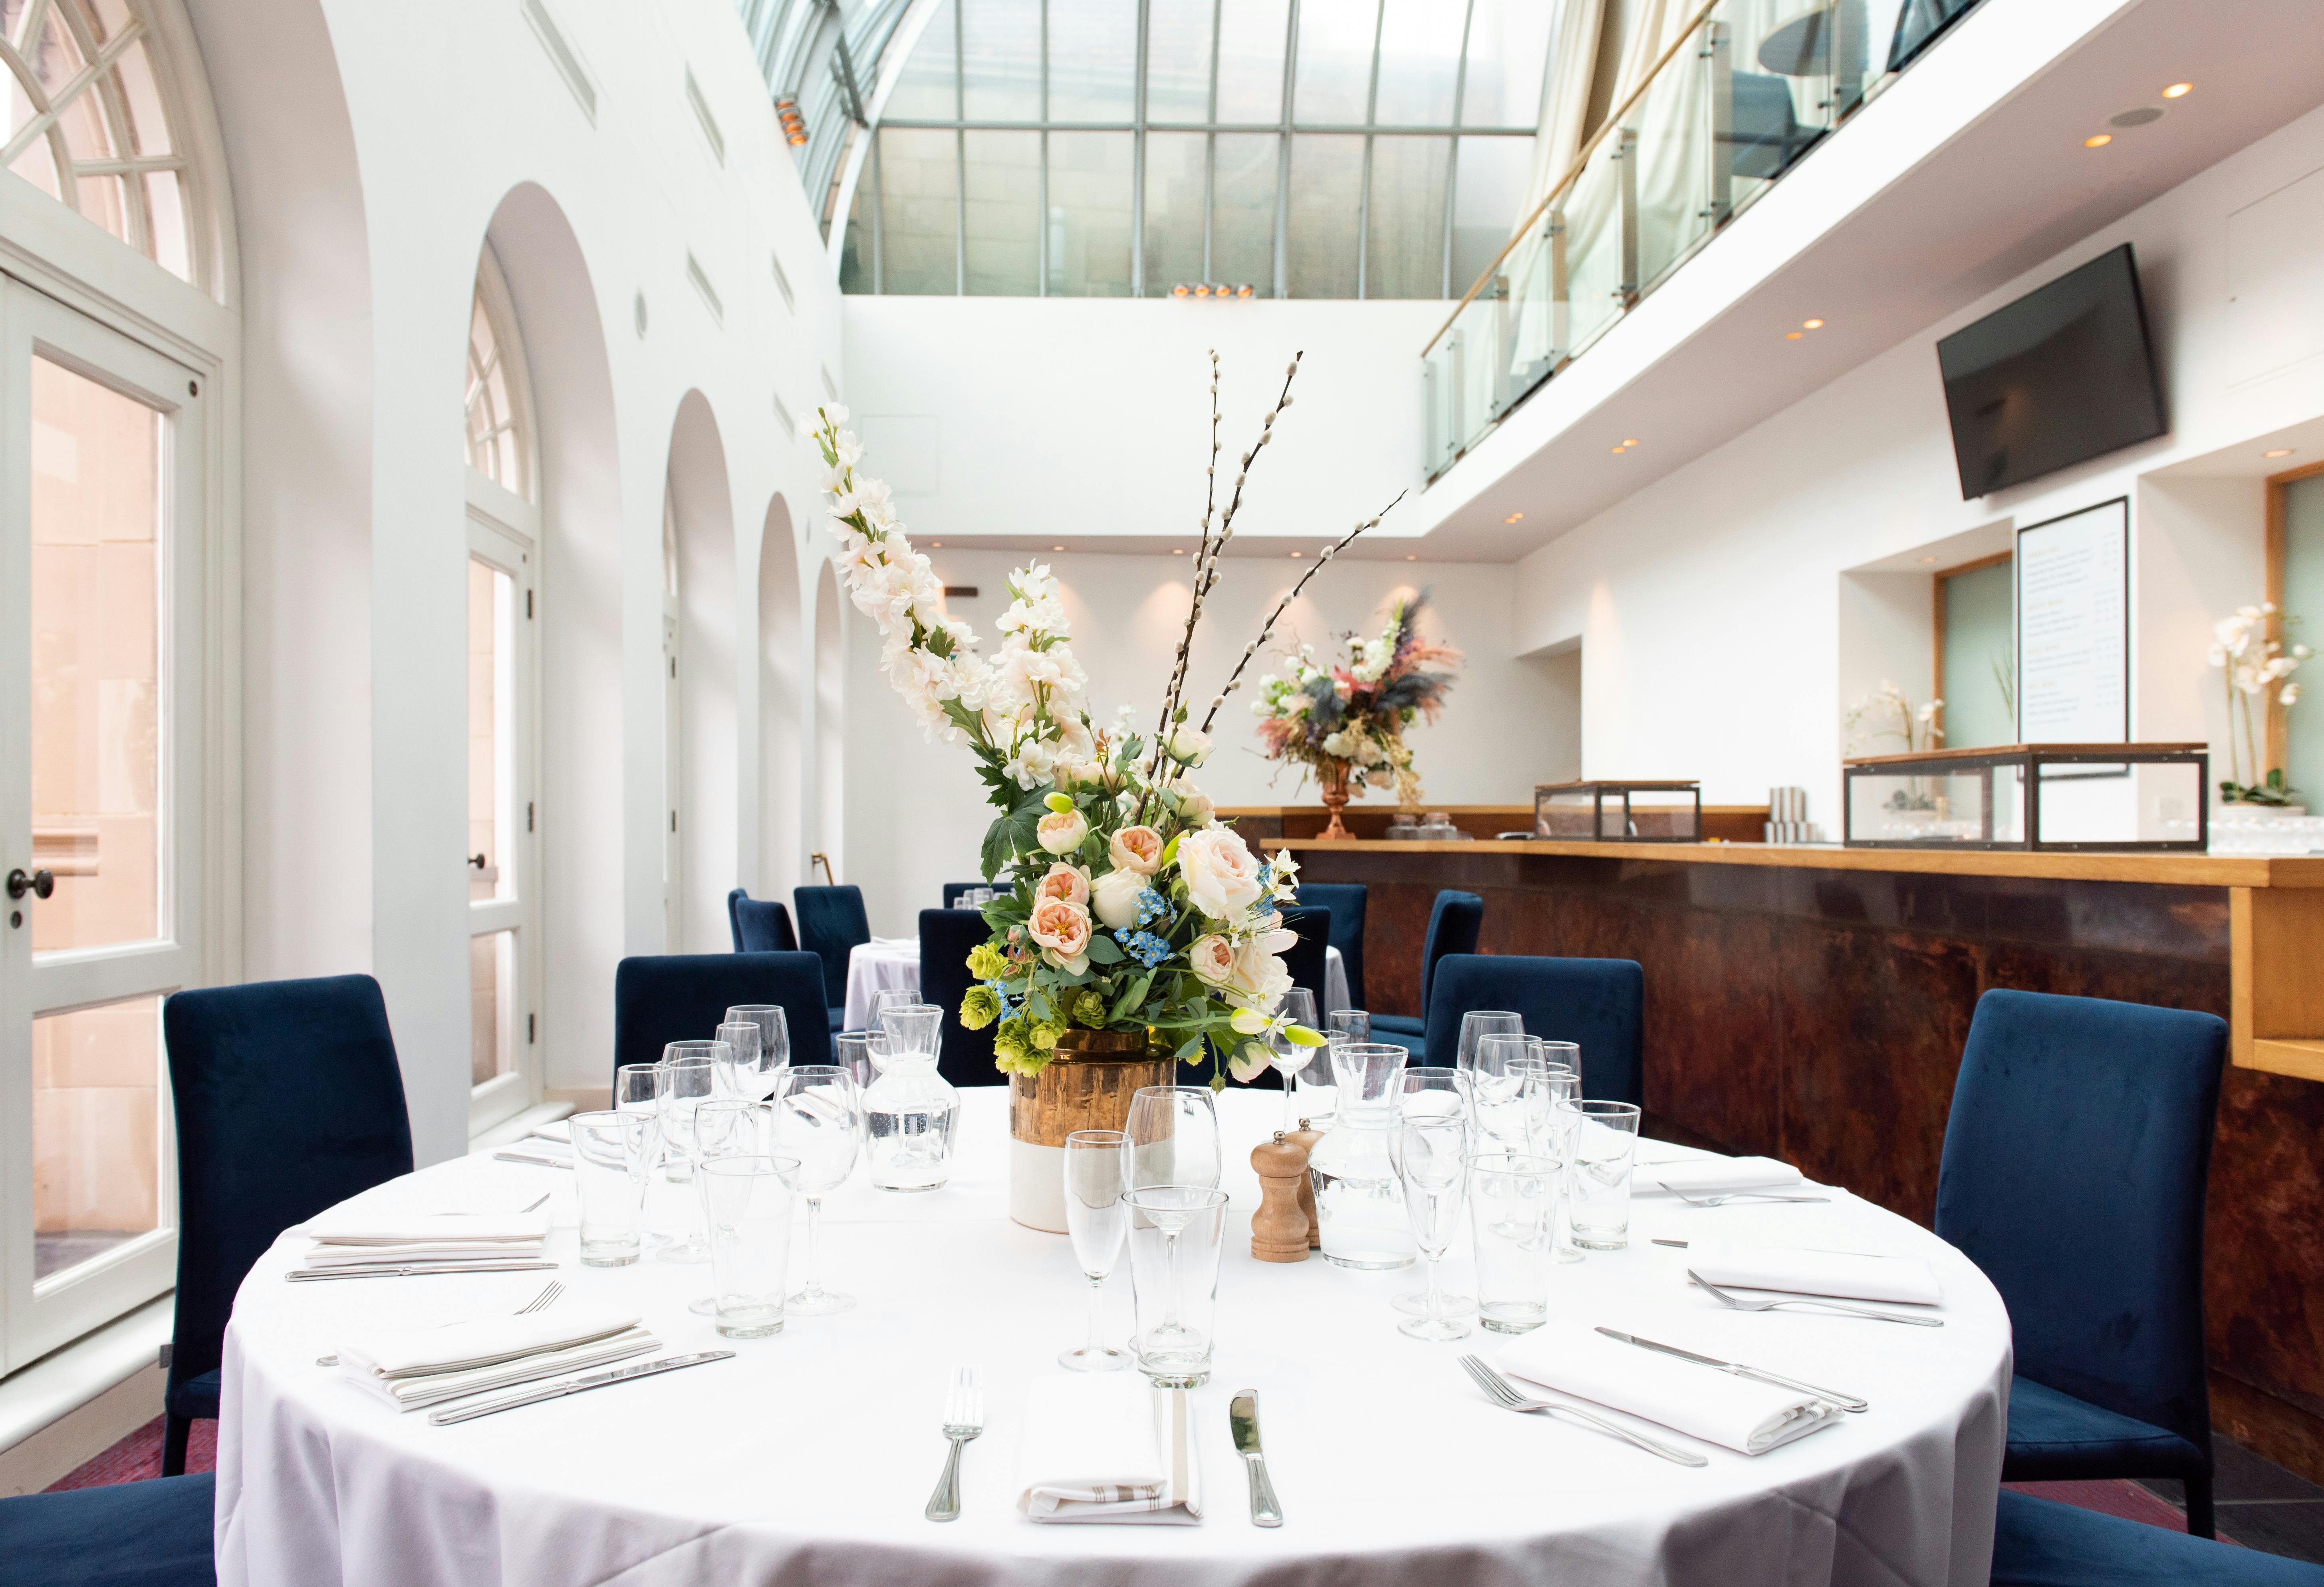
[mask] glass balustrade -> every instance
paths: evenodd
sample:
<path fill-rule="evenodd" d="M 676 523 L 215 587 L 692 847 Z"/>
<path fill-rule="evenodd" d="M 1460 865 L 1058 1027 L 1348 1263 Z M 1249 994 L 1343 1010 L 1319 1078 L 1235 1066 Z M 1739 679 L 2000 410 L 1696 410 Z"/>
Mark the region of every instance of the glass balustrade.
<path fill-rule="evenodd" d="M 1424 352 L 1427 422 L 1425 472 L 1433 479 L 1477 443 L 1513 406 L 1587 349 L 1886 82 L 1926 38 L 1914 30 L 1913 0 L 1720 0 L 1702 9 L 1644 82 L 1624 94 L 1552 189 L 1542 197 Z"/>

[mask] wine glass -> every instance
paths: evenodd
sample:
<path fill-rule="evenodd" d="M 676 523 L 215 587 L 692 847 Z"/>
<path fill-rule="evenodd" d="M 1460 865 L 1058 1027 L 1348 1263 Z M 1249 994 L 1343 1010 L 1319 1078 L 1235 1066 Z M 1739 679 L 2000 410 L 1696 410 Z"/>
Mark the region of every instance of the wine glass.
<path fill-rule="evenodd" d="M 728 1023 L 746 1021 L 758 1025 L 760 1032 L 760 1069 L 770 1074 L 787 1066 L 790 1057 L 790 1045 L 786 1011 L 782 1006 L 771 1004 L 745 1004 L 727 1008 L 724 1018 Z M 757 1094 L 762 1098 L 771 1092 L 770 1084 L 762 1087 Z"/>
<path fill-rule="evenodd" d="M 1524 1154 L 1529 1148 L 1529 1119 L 1526 1099 L 1526 1077 L 1538 1067 L 1545 1072 L 1545 1062 L 1538 1058 L 1529 1037 L 1493 1033 L 1480 1036 L 1467 1075 L 1471 1112 L 1480 1153 Z"/>
<path fill-rule="evenodd" d="M 794 1066 L 778 1076 L 772 1101 L 775 1112 L 775 1150 L 798 1163 L 791 1180 L 793 1188 L 806 1197 L 807 1211 L 806 1278 L 801 1288 L 785 1298 L 786 1310 L 807 1315 L 828 1315 L 854 1306 L 853 1296 L 824 1289 L 819 1281 L 816 1241 L 822 1195 L 844 1183 L 855 1164 L 863 1127 L 861 1095 L 849 1071 L 835 1065 Z"/>
<path fill-rule="evenodd" d="M 1171 1086 L 1141 1087 L 1134 1093 L 1124 1130 L 1125 1182 L 1131 1189 L 1172 1185 L 1216 1188 L 1220 1176 L 1222 1155 L 1213 1093 L 1207 1086 Z"/>
<path fill-rule="evenodd" d="M 901 1009 L 919 1006 L 922 1001 L 918 987 L 879 989 L 872 993 L 870 1021 L 871 1029 L 882 1031 L 885 1028 L 882 1016 L 891 1008 Z"/>
<path fill-rule="evenodd" d="M 1522 1015 L 1510 1010 L 1471 1010 L 1463 1013 L 1459 1035 L 1456 1066 L 1465 1074 L 1474 1068 L 1479 1044 L 1483 1038 L 1491 1035 L 1524 1035 Z"/>
<path fill-rule="evenodd" d="M 755 1076 L 760 1062 L 761 1031 L 755 1021 L 722 1022 L 715 1029 L 715 1038 L 731 1048 L 725 1059 L 718 1064 L 715 1075 L 716 1093 L 721 1100 L 758 1100 L 761 1093 L 755 1090 Z"/>
<path fill-rule="evenodd" d="M 1070 1132 L 1065 1143 L 1064 1181 L 1066 1220 L 1075 1258 L 1090 1285 L 1088 1341 L 1083 1348 L 1062 1352 L 1058 1364 L 1076 1371 L 1108 1371 L 1124 1369 L 1130 1361 L 1127 1352 L 1107 1347 L 1102 1342 L 1100 1317 L 1102 1287 L 1118 1260 L 1128 1232 L 1129 1210 L 1124 1201 L 1125 1133 L 1108 1130 Z"/>
<path fill-rule="evenodd" d="M 1294 1078 L 1313 1061 L 1319 1048 L 1295 1043 L 1283 1030 L 1270 1032 L 1267 1041 L 1270 1064 L 1282 1076 L 1285 1097 L 1284 1131 L 1287 1134 L 1297 1128 L 1298 1111 Z M 1314 996 L 1309 989 L 1295 987 L 1286 992 L 1279 1013 L 1295 1024 L 1314 1030 L 1317 1026 Z"/>
<path fill-rule="evenodd" d="M 1394 1107 L 1388 1131 L 1388 1156 L 1399 1176 L 1403 1172 L 1404 1137 L 1401 1123 L 1406 1120 L 1417 1120 L 1435 1127 L 1459 1126 L 1465 1140 L 1472 1127 L 1468 1112 L 1469 1076 L 1448 1066 L 1414 1066 L 1404 1068 L 1392 1081 Z M 1393 1309 L 1409 1315 L 1425 1315 L 1432 1301 L 1425 1285 L 1400 1292 L 1392 1298 Z M 1442 1297 L 1448 1307 L 1457 1311 L 1474 1306 L 1471 1298 L 1458 1295 Z"/>
<path fill-rule="evenodd" d="M 1425 1274 L 1421 1312 L 1398 1323 L 1399 1331 L 1408 1336 L 1429 1341 L 1450 1341 L 1466 1336 L 1471 1329 L 1464 1315 L 1475 1304 L 1467 1297 L 1451 1297 L 1442 1294 L 1440 1266 L 1456 1231 L 1461 1212 L 1468 1152 L 1466 1123 L 1457 1112 L 1408 1112 L 1398 1122 L 1400 1173 L 1404 1186 L 1407 1215 Z"/>

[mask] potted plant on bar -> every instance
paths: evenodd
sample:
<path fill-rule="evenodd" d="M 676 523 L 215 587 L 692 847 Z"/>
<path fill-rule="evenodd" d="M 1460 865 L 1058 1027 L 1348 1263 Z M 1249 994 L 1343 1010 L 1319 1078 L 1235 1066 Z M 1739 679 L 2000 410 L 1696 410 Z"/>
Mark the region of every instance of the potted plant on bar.
<path fill-rule="evenodd" d="M 1434 721 L 1453 680 L 1449 672 L 1427 670 L 1432 664 L 1459 665 L 1460 650 L 1421 640 L 1415 622 L 1428 599 L 1425 590 L 1418 596 L 1397 600 L 1383 632 L 1368 641 L 1351 632 L 1343 636 L 1347 656 L 1333 666 L 1318 665 L 1312 646 L 1300 645 L 1285 677 L 1263 676 L 1252 707 L 1267 757 L 1314 770 L 1330 820 L 1321 836 L 1333 839 L 1351 837 L 1341 815 L 1351 796 L 1375 785 L 1394 786 L 1401 809 L 1418 810 L 1423 790 L 1403 734 L 1416 719 Z"/>
<path fill-rule="evenodd" d="M 1292 895 L 1296 869 L 1287 855 L 1262 863 L 1191 780 L 1209 751 L 1208 726 L 1292 597 L 1286 596 L 1196 725 L 1184 700 L 1191 641 L 1229 539 L 1249 468 L 1289 401 L 1296 358 L 1222 511 L 1217 505 L 1217 359 L 1212 355 L 1212 480 L 1185 630 L 1152 729 L 1140 732 L 1127 706 L 1107 728 L 1093 725 L 1055 578 L 1039 564 L 1012 573 L 997 652 L 981 655 L 973 632 L 943 610 L 941 583 L 905 538 L 885 484 L 856 475 L 863 450 L 835 404 L 821 408 L 816 432 L 851 598 L 879 626 L 884 671 L 929 734 L 969 748 L 997 814 L 982 841 L 982 872 L 1007 889 L 982 911 L 992 932 L 967 960 L 976 980 L 957 1014 L 968 1029 L 995 1028 L 995 1058 L 1011 1085 L 1011 1217 L 1029 1226 L 1064 1232 L 1062 1145 L 1072 1130 L 1122 1128 L 1136 1088 L 1169 1082 L 1177 1064 L 1207 1064 L 1213 1088 L 1264 1069 L 1270 1038 L 1320 1047 L 1320 1034 L 1288 1023 L 1278 1011 L 1290 980 L 1280 954 L 1293 944 L 1276 906 Z M 1379 521 L 1377 516 L 1344 536 L 1314 567 Z"/>
<path fill-rule="evenodd" d="M 2312 652 L 2308 645 L 2295 643 L 2287 652 L 2280 641 L 2266 635 L 2269 619 L 2277 614 L 2273 603 L 2244 606 L 2215 625 L 2215 638 L 2207 658 L 2210 666 L 2222 669 L 2227 692 L 2227 731 L 2230 775 L 2219 784 L 2222 805 L 2251 807 L 2281 815 L 2301 815 L 2304 807 L 2292 803 L 2294 793 L 2280 767 L 2262 767 L 2260 723 L 2265 721 L 2273 691 L 2274 706 L 2288 708 L 2298 700 L 2301 686 L 2288 678 Z M 2280 620 L 2286 626 L 2299 624 L 2299 617 L 2287 615 Z"/>

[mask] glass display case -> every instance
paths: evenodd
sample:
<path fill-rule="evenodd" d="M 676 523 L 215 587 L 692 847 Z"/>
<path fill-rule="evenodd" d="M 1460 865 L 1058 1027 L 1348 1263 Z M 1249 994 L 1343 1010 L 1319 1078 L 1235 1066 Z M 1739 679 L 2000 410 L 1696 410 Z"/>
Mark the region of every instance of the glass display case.
<path fill-rule="evenodd" d="M 2208 846 L 2208 746 L 2202 743 L 2023 744 L 1858 758 L 1844 761 L 1843 840 L 1847 846 L 2058 851 L 2200 852 Z"/>
<path fill-rule="evenodd" d="M 1692 780 L 1600 780 L 1536 785 L 1535 836 L 1572 841 L 1646 842 L 1698 842 L 1702 831 L 1700 784 Z"/>

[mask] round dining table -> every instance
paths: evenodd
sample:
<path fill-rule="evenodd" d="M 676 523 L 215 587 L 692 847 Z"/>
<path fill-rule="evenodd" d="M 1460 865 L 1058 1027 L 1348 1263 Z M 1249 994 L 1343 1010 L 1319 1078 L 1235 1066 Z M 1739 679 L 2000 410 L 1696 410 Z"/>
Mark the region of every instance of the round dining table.
<path fill-rule="evenodd" d="M 1259 1185 L 1247 1158 L 1281 1122 L 1276 1096 L 1231 1089 L 1218 1099 L 1229 1202 L 1212 1379 L 1189 1396 L 1204 1500 L 1200 1525 L 1036 1524 L 1016 1508 L 1015 1456 L 1028 1393 L 1084 1336 L 1086 1287 L 1067 1239 L 1008 1219 L 1005 1088 L 965 1087 L 954 1176 L 933 1194 L 879 1193 L 857 1175 L 824 1204 L 820 1277 L 858 1304 L 755 1341 L 724 1341 L 687 1304 L 711 1287 L 708 1268 L 648 1258 L 617 1269 L 578 1266 L 571 1171 L 466 1157 L 387 1183 L 346 1205 L 391 1213 L 508 1205 L 547 1193 L 557 1269 L 288 1283 L 309 1242 L 292 1229 L 257 1262 L 239 1291 L 226 1343 L 217 1482 L 217 1568 L 223 1587 L 659 1587 L 666 1584 L 1193 1587 L 1327 1582 L 1338 1587 L 1499 1587 L 1501 1583 L 1981 1587 L 1988 1576 L 2012 1359 L 2006 1312 L 1981 1272 L 1928 1231 L 1834 1187 L 1824 1203 L 1688 1205 L 1665 1194 L 1635 1197 L 1630 1247 L 1556 1268 L 1550 1312 L 1837 1388 L 1870 1408 L 1754 1458 L 1635 1420 L 1629 1426 L 1708 1458 L 1687 1469 L 1562 1418 L 1501 1410 L 1469 1382 L 1457 1358 L 1506 1342 L 1491 1333 L 1445 1344 L 1403 1337 L 1392 1302 L 1418 1275 L 1254 1260 L 1249 1235 Z M 358 1329 L 455 1322 L 517 1309 L 553 1277 L 577 1298 L 634 1307 L 668 1352 L 732 1348 L 734 1358 L 449 1425 L 399 1411 L 318 1362 Z M 1903 1326 L 1809 1310 L 1733 1312 L 1685 1280 L 1686 1250 L 1654 1241 L 1712 1238 L 1923 1258 L 1941 1283 L 1942 1328 Z M 961 1518 L 944 1525 L 922 1516 L 949 1447 L 939 1431 L 948 1382 L 959 1364 L 981 1369 L 986 1422 L 964 1455 Z M 1255 1389 L 1282 1526 L 1254 1527 L 1227 1413 L 1231 1395 Z M 1127 1262 L 1107 1284 L 1103 1317 L 1117 1344 L 1131 1327 Z M 1475 1292 L 1464 1236 L 1446 1264 L 1447 1289 Z M 1682 1147 L 1644 1141 L 1646 1161 L 1691 1156 Z"/>

